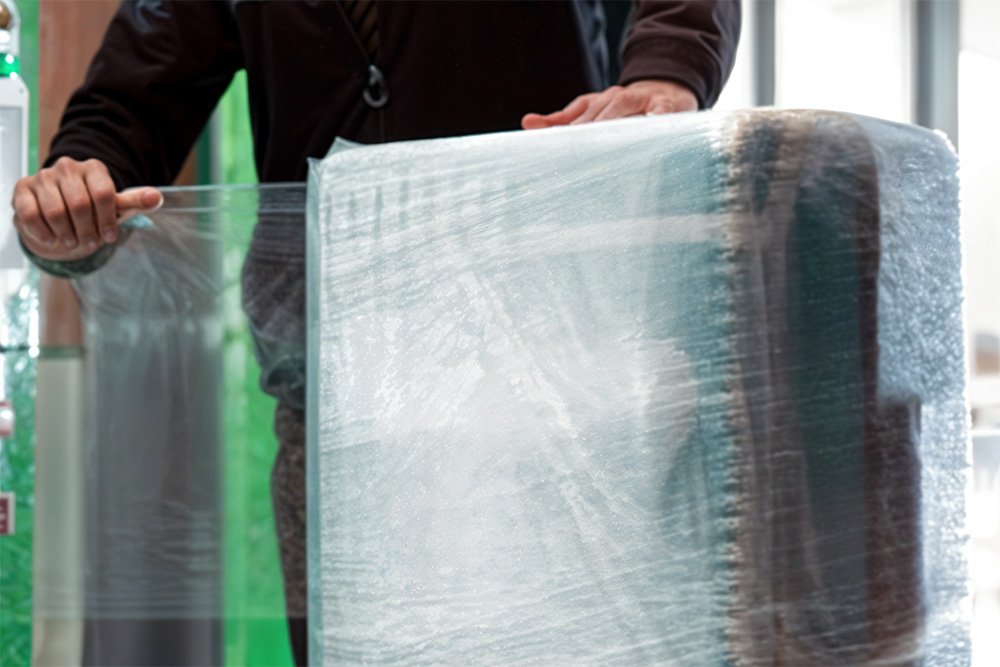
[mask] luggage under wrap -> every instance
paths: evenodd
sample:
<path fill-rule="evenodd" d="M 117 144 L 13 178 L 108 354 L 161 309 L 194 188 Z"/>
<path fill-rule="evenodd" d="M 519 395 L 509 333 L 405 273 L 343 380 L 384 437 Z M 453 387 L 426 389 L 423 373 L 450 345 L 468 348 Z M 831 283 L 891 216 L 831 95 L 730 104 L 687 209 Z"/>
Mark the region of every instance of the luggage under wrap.
<path fill-rule="evenodd" d="M 308 210 L 308 380 L 311 663 L 316 664 L 896 664 L 959 665 L 969 660 L 963 518 L 967 458 L 956 159 L 946 141 L 923 129 L 828 112 L 754 111 L 621 120 L 574 127 L 354 148 L 345 146 L 311 165 Z"/>

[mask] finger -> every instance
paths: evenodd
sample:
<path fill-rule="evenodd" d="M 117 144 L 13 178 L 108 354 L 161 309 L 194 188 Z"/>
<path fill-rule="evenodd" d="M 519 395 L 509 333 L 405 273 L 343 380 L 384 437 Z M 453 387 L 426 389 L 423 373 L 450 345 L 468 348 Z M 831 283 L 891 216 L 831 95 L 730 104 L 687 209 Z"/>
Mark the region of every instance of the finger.
<path fill-rule="evenodd" d="M 562 110 L 544 115 L 532 113 L 525 115 L 522 119 L 522 129 L 538 129 L 568 124 L 587 108 L 583 105 L 582 109 Z"/>
<path fill-rule="evenodd" d="M 156 188 L 142 187 L 126 190 L 116 195 L 115 202 L 118 220 L 122 222 L 142 212 L 150 212 L 159 208 L 163 203 L 163 196 Z"/>
<path fill-rule="evenodd" d="M 572 125 L 585 123 L 593 121 L 604 109 L 623 89 L 621 86 L 613 86 L 593 99 L 583 113 L 569 123 Z"/>
<path fill-rule="evenodd" d="M 563 124 L 567 124 L 586 112 L 593 100 L 598 97 L 598 94 L 587 94 L 576 98 L 562 110 L 549 114 L 544 118 L 552 125 Z"/>
<path fill-rule="evenodd" d="M 689 93 L 680 95 L 672 99 L 675 111 L 679 112 L 690 111 L 698 111 L 699 107 L 698 99 L 693 93 Z"/>
<path fill-rule="evenodd" d="M 658 115 L 672 113 L 677 111 L 674 101 L 668 98 L 661 98 L 652 101 L 648 112 L 647 113 L 651 115 Z"/>
<path fill-rule="evenodd" d="M 688 111 L 696 111 L 698 108 L 698 102 L 696 97 L 692 94 L 685 91 L 679 94 L 669 95 L 656 95 L 649 101 L 649 114 L 658 114 Z"/>
<path fill-rule="evenodd" d="M 35 194 L 43 219 L 53 233 L 66 248 L 72 249 L 78 247 L 78 240 L 75 233 L 61 192 L 51 170 L 43 170 L 39 175 L 39 182 Z"/>
<path fill-rule="evenodd" d="M 522 128 L 527 129 L 536 129 L 568 124 L 587 110 L 592 99 L 596 98 L 598 94 L 592 93 L 577 97 L 563 109 L 546 115 L 536 114 L 527 114 L 522 120 Z"/>
<path fill-rule="evenodd" d="M 522 129 L 528 130 L 537 129 L 542 129 L 550 126 L 543 115 L 535 113 L 530 113 L 523 116 L 521 122 Z"/>
<path fill-rule="evenodd" d="M 35 195 L 30 189 L 16 189 L 13 201 L 15 213 L 14 221 L 15 227 L 25 235 L 50 248 L 56 245 L 57 239 L 44 220 Z"/>
<path fill-rule="evenodd" d="M 99 243 L 99 239 L 94 219 L 94 208 L 86 185 L 81 174 L 75 172 L 73 176 L 60 178 L 59 185 L 61 194 L 72 223 L 77 240 L 84 249 L 91 252 L 97 249 Z"/>
<path fill-rule="evenodd" d="M 103 164 L 96 160 L 92 160 L 85 163 L 84 181 L 93 204 L 97 229 L 101 237 L 108 243 L 114 242 L 117 237 L 117 218 L 115 186 Z"/>
<path fill-rule="evenodd" d="M 648 96 L 625 89 L 618 93 L 610 102 L 594 119 L 594 121 L 601 121 L 625 117 L 635 115 L 642 112 L 648 99 Z"/>

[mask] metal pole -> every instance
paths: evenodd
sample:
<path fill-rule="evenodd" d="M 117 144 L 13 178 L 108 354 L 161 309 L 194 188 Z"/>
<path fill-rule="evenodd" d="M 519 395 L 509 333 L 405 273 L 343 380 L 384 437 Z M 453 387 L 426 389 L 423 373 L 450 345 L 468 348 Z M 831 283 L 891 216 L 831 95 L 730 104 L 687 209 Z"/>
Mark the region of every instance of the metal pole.
<path fill-rule="evenodd" d="M 754 43 L 753 86 L 754 92 L 753 97 L 755 106 L 773 106 L 775 102 L 776 60 L 775 55 L 776 19 L 775 0 L 756 0 L 753 9 L 753 37 Z"/>
<path fill-rule="evenodd" d="M 914 81 L 914 122 L 925 127 L 943 131 L 957 148 L 958 144 L 958 60 L 960 45 L 960 2 L 953 0 L 915 0 Z"/>

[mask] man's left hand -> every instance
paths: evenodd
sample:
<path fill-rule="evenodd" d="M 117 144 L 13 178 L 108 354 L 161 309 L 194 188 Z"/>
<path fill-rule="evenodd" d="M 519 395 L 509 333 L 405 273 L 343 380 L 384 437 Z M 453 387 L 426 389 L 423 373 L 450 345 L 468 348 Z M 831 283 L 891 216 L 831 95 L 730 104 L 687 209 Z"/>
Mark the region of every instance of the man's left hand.
<path fill-rule="evenodd" d="M 563 109 L 546 115 L 531 113 L 524 116 L 521 123 L 524 129 L 539 129 L 558 125 L 579 124 L 645 114 L 662 114 L 699 109 L 697 99 L 691 90 L 680 84 L 668 81 L 644 80 L 624 86 L 613 86 L 602 92 L 580 95 Z"/>

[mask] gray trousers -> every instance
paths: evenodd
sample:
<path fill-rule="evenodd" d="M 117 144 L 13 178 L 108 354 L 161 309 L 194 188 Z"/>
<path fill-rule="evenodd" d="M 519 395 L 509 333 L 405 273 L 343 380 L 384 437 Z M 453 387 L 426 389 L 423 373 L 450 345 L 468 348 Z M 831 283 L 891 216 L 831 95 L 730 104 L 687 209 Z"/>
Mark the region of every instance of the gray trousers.
<path fill-rule="evenodd" d="M 286 605 L 293 654 L 298 665 L 307 665 L 307 616 L 305 426 L 303 407 L 305 402 L 305 224 L 304 214 L 285 211 L 281 192 L 271 193 L 264 189 L 261 193 L 261 210 L 242 272 L 242 302 L 252 330 L 256 356 L 261 368 L 261 386 L 264 391 L 278 399 L 274 427 L 279 443 L 279 450 L 272 472 L 272 499 L 284 578 Z"/>
<path fill-rule="evenodd" d="M 306 485 L 305 470 L 305 424 L 303 411 L 279 404 L 275 416 L 275 432 L 279 441 L 279 449 L 272 472 L 272 498 L 283 572 L 286 606 L 292 650 L 296 664 L 301 667 L 307 665 L 308 634 L 307 629 Z"/>

